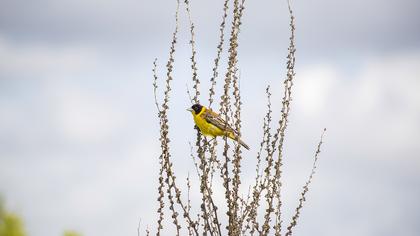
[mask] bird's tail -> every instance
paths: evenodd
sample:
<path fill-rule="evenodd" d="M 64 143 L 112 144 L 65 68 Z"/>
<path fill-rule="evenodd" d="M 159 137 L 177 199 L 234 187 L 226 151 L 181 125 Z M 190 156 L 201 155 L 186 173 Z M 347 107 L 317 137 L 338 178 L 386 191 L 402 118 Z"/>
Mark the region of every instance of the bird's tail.
<path fill-rule="evenodd" d="M 239 136 L 232 133 L 229 133 L 228 137 L 231 138 L 231 139 L 236 141 L 241 145 L 248 150 L 251 148 L 244 142 L 239 138 Z"/>

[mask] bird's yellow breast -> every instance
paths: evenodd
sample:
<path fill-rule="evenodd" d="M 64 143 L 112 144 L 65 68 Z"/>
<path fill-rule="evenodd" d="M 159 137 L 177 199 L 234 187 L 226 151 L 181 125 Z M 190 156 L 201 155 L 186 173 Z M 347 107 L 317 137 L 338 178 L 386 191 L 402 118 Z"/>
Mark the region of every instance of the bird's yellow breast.
<path fill-rule="evenodd" d="M 215 137 L 224 135 L 224 132 L 220 129 L 212 124 L 208 123 L 201 115 L 205 112 L 205 108 L 203 108 L 201 112 L 198 114 L 193 114 L 195 124 L 196 124 L 202 133 L 203 135 Z"/>

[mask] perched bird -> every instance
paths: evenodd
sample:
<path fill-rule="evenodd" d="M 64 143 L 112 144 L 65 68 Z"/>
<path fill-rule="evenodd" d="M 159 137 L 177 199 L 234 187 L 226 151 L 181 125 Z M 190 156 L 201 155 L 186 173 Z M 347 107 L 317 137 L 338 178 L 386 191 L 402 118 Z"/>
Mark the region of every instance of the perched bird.
<path fill-rule="evenodd" d="M 249 150 L 249 146 L 240 139 L 237 131 L 232 128 L 229 124 L 227 124 L 225 120 L 220 117 L 220 115 L 205 107 L 199 104 L 194 104 L 191 108 L 187 109 L 193 115 L 194 121 L 196 125 L 200 130 L 203 135 L 212 137 L 214 138 L 218 136 L 226 136 L 231 139 L 236 141 L 248 150 Z"/>

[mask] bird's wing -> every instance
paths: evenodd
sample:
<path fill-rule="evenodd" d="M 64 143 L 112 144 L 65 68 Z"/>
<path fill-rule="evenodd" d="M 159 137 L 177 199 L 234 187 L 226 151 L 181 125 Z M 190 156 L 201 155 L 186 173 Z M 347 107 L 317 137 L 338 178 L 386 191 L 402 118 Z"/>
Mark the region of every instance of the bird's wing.
<path fill-rule="evenodd" d="M 237 133 L 225 120 L 220 117 L 220 115 L 208 109 L 203 114 L 203 118 L 209 123 L 217 127 L 222 130 L 224 130 L 230 132 Z"/>

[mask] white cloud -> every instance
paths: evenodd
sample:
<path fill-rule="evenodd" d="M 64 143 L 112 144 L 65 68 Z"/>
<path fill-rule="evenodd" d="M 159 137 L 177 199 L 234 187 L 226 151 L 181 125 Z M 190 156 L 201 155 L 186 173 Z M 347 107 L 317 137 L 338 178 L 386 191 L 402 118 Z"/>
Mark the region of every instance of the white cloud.
<path fill-rule="evenodd" d="M 343 149 L 349 147 L 366 153 L 368 158 L 389 158 L 396 157 L 402 150 L 418 150 L 420 137 L 420 123 L 415 121 L 420 119 L 420 81 L 417 77 L 420 73 L 420 53 L 414 52 L 412 53 L 400 53 L 382 57 L 373 57 L 361 63 L 359 68 L 352 69 L 353 73 L 349 74 L 347 70 L 337 67 L 333 64 L 317 65 L 304 68 L 297 74 L 296 87 L 294 98 L 296 113 L 292 112 L 301 122 L 319 124 L 331 129 L 330 131 L 334 137 L 333 143 Z M 414 158 L 412 155 L 405 158 Z"/>
<path fill-rule="evenodd" d="M 63 75 L 70 76 L 97 66 L 96 62 L 98 62 L 98 52 L 88 47 L 77 45 L 68 45 L 65 47 L 39 43 L 30 43 L 26 44 L 16 43 L 6 39 L 0 35 L 0 53 L 3 57 L 0 57 L 0 65 L 1 73 L 6 75 L 10 74 L 14 75 L 17 73 L 22 76 L 35 78 L 49 76 L 53 79 L 59 79 L 54 77 L 54 76 L 58 77 Z"/>
<path fill-rule="evenodd" d="M 80 88 L 75 88 L 70 85 L 64 85 L 65 87 L 59 85 L 54 87 L 53 93 L 50 98 L 54 101 L 51 102 L 52 118 L 58 131 L 62 135 L 69 141 L 74 141 L 87 144 L 100 142 L 109 139 L 125 126 L 127 119 L 124 112 L 118 110 L 116 106 L 110 102 L 108 98 L 103 98 L 98 95 Z"/>
<path fill-rule="evenodd" d="M 310 68 L 306 68 L 302 70 L 302 72 L 297 75 L 296 84 L 297 84 L 296 88 L 295 93 L 300 95 L 298 100 L 296 99 L 297 104 L 296 105 L 299 110 L 298 112 L 302 112 L 306 116 L 311 116 L 315 115 L 324 110 L 328 99 L 330 97 L 331 91 L 336 86 L 335 84 L 339 78 L 336 73 L 334 68 L 329 65 L 315 65 Z"/>

